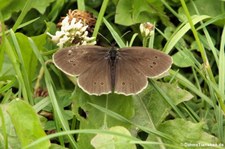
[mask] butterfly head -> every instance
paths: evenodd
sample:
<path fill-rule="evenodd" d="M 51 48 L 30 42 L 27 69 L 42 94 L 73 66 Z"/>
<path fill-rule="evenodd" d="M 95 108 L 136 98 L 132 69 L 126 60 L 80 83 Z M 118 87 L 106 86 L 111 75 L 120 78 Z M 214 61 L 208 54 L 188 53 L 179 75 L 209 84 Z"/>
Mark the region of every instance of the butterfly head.
<path fill-rule="evenodd" d="M 111 47 L 111 49 L 109 51 L 109 56 L 112 61 L 115 61 L 117 56 L 117 52 L 118 52 L 115 47 Z"/>

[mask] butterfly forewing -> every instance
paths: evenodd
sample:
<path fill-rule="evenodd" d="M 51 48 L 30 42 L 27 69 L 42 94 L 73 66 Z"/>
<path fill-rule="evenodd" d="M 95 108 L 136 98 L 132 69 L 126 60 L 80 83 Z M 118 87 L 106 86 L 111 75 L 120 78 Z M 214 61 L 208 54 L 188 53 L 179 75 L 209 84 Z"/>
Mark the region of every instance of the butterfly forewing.
<path fill-rule="evenodd" d="M 106 59 L 109 50 L 106 48 L 98 46 L 83 46 L 75 47 L 76 46 L 72 47 L 65 48 L 59 51 L 53 55 L 53 60 L 56 66 L 65 73 L 69 75 L 75 76 L 79 76 L 78 77 L 77 81 L 80 88 L 81 88 L 86 92 L 91 95 L 98 95 L 111 93 L 112 89 L 111 82 L 110 69 L 110 65 L 108 65 L 108 59 Z"/>
<path fill-rule="evenodd" d="M 166 72 L 170 69 L 172 62 L 172 58 L 164 53 L 160 51 L 148 48 L 138 47 L 131 47 L 127 48 L 124 48 L 120 49 L 119 56 L 123 58 L 124 62 L 125 61 L 134 67 L 133 69 L 136 69 L 141 72 L 146 76 L 152 78 L 159 76 Z"/>
<path fill-rule="evenodd" d="M 68 75 L 74 76 L 78 76 L 79 75 L 83 72 L 87 70 L 91 67 L 92 67 L 93 63 L 95 63 L 102 59 L 104 59 L 104 57 L 108 50 L 106 48 L 98 46 L 83 46 L 75 47 L 77 46 L 73 46 L 71 47 L 65 48 L 61 50 L 60 50 L 53 55 L 53 61 L 56 66 L 62 71 Z"/>

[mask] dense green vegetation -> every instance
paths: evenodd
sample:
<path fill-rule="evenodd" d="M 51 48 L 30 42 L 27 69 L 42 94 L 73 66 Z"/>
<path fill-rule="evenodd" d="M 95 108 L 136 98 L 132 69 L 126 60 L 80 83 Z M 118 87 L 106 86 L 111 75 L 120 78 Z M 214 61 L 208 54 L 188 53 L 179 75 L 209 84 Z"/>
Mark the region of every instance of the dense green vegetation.
<path fill-rule="evenodd" d="M 0 148 L 8 149 L 33 148 L 41 149 L 54 148 L 97 149 L 129 149 L 152 149 L 215 148 L 224 148 L 225 144 L 224 116 L 225 112 L 225 55 L 224 51 L 225 39 L 225 4 L 223 0 L 111 0 L 104 0 L 41 0 L 37 1 L 29 0 L 18 1 L 8 0 L 0 0 L 0 16 L 1 28 L 0 33 L 1 37 L 0 48 Z M 82 91 L 77 85 L 75 77 L 69 77 L 55 67 L 52 61 L 52 56 L 59 48 L 52 38 L 60 28 L 60 23 L 70 10 L 85 10 L 93 14 L 96 19 L 88 32 L 89 37 L 96 40 L 97 44 L 103 46 L 115 45 L 119 47 L 134 46 L 140 46 L 158 49 L 169 55 L 173 58 L 173 65 L 166 77 L 158 79 L 149 79 L 148 87 L 138 95 L 128 96 L 113 94 L 98 96 L 91 96 Z M 151 22 L 155 27 L 151 32 L 151 36 L 146 36 L 139 31 L 140 23 Z M 84 16 L 83 20 L 91 19 Z"/>

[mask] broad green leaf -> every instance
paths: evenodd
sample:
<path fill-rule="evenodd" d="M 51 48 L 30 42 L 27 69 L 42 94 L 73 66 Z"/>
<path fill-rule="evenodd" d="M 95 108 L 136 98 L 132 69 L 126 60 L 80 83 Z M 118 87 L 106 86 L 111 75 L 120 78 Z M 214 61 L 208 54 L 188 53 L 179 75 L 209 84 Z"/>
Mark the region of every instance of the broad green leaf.
<path fill-rule="evenodd" d="M 0 76 L 6 76 L 15 75 L 15 71 L 14 71 L 12 63 L 11 63 L 9 58 L 4 52 L 3 56 L 5 57 L 1 60 L 4 60 L 2 65 L 2 69 L 0 71 Z"/>
<path fill-rule="evenodd" d="M 68 148 L 61 146 L 57 144 L 51 144 L 50 148 L 48 149 L 68 149 Z"/>
<path fill-rule="evenodd" d="M 170 120 L 163 123 L 159 125 L 158 130 L 159 130 L 167 134 L 170 134 L 174 139 L 173 143 L 167 140 L 163 140 L 164 144 L 165 143 L 176 145 L 182 147 L 187 147 L 191 149 L 196 149 L 196 146 L 190 146 L 193 145 L 197 145 L 197 148 L 200 149 L 204 149 L 207 147 L 205 146 L 200 146 L 203 145 L 209 145 L 211 146 L 207 146 L 212 149 L 214 148 L 211 144 L 217 145 L 221 144 L 218 139 L 212 135 L 205 132 L 203 128 L 204 124 L 203 122 L 198 123 L 194 123 L 189 121 L 186 121 L 182 119 L 173 119 L 175 120 Z M 169 147 L 168 147 L 167 149 L 173 149 Z M 215 148 L 218 147 L 220 146 L 216 146 Z"/>
<path fill-rule="evenodd" d="M 150 86 L 145 90 L 143 91 L 139 97 L 135 101 L 135 105 L 136 109 L 135 116 L 133 119 L 133 122 L 138 124 L 144 126 L 152 128 L 153 126 L 151 125 L 153 125 L 158 126 L 168 115 L 171 109 L 171 106 L 162 97 L 155 89 Z M 192 94 L 187 91 L 180 88 L 175 84 L 163 83 L 159 83 L 158 81 L 158 86 L 170 97 L 174 104 L 175 105 L 176 105 L 182 102 L 190 100 L 193 96 Z"/>
<path fill-rule="evenodd" d="M 45 136 L 46 136 L 45 132 L 44 132 L 38 117 L 33 108 L 28 104 L 21 100 L 17 99 L 15 100 L 14 100 L 8 105 L 7 112 L 9 113 L 10 117 L 15 129 L 17 135 L 21 143 L 21 146 L 24 147 L 29 144 L 36 140 Z M 45 149 L 49 147 L 51 145 L 50 144 L 49 140 L 46 140 L 32 147 L 32 149 L 38 149 L 42 148 Z"/>
<path fill-rule="evenodd" d="M 20 33 L 17 33 L 16 35 L 20 48 L 22 54 L 25 67 L 26 71 L 27 72 L 30 83 L 31 83 L 34 78 L 34 74 L 36 73 L 37 65 L 37 59 L 34 54 L 28 42 L 28 40 L 27 36 L 24 35 Z"/>
<path fill-rule="evenodd" d="M 173 60 L 173 64 L 179 67 L 183 68 L 193 66 L 193 64 L 190 60 L 190 58 L 186 55 L 185 54 L 183 51 L 179 51 L 177 52 L 172 56 Z"/>
<path fill-rule="evenodd" d="M 5 145 L 6 141 L 4 138 L 3 126 L 4 128 L 5 126 L 7 135 L 6 137 L 7 137 L 8 148 L 14 149 L 21 148 L 21 144 L 16 134 L 15 129 L 11 129 L 13 128 L 13 125 L 9 115 L 6 110 L 8 106 L 7 104 L 1 104 L 0 107 L 1 112 L 2 110 L 0 117 L 0 147 L 1 149 L 5 149 Z M 4 120 L 4 124 L 3 122 Z"/>
<path fill-rule="evenodd" d="M 27 1 L 30 1 L 28 0 L 16 0 L 18 1 L 13 0 L 9 0 L 5 1 L 6 0 L 0 0 L 1 5 L 0 6 L 0 11 L 2 12 L 4 20 L 5 20 L 9 19 L 14 12 L 18 12 L 22 10 L 24 7 Z M 50 4 L 50 3 L 54 1 L 55 0 L 39 0 L 37 1 L 33 1 L 29 7 L 30 7 L 30 9 L 34 8 L 35 9 L 41 13 L 42 14 L 44 13 L 46 9 Z"/>
<path fill-rule="evenodd" d="M 7 48 L 6 42 L 3 42 L 0 47 L 0 69 L 1 67 L 0 72 L 0 76 L 7 75 L 14 75 L 15 73 L 15 71 L 14 71 L 12 63 L 10 62 L 10 58 L 5 54 L 6 52 L 4 51 L 8 49 Z"/>
<path fill-rule="evenodd" d="M 209 42 L 205 35 L 199 34 L 198 35 L 199 37 L 201 42 L 206 49 L 211 50 L 213 49 L 209 46 Z M 191 44 L 191 49 L 195 50 L 198 49 L 198 46 L 196 41 L 193 41 Z M 210 38 L 210 39 L 212 42 L 213 46 L 215 46 L 216 42 L 216 41 L 213 37 L 212 35 Z"/>
<path fill-rule="evenodd" d="M 119 24 L 127 26 L 132 25 L 137 23 L 146 22 L 156 22 L 159 18 L 160 17 L 162 21 L 166 24 L 170 24 L 166 15 L 164 15 L 163 9 L 164 9 L 163 5 L 160 1 L 148 0 L 119 0 L 116 9 L 115 22 Z"/>
<path fill-rule="evenodd" d="M 92 147 L 93 145 L 95 149 L 126 149 L 124 148 L 132 149 L 136 149 L 136 148 L 135 144 L 131 144 L 128 139 L 121 136 L 112 135 L 106 134 L 97 134 L 91 141 Z M 108 129 L 113 132 L 117 132 L 122 134 L 124 135 L 131 136 L 130 132 L 124 127 L 120 126 L 115 126 Z"/>
<path fill-rule="evenodd" d="M 107 96 L 103 95 L 104 96 L 90 96 L 77 89 L 77 91 L 75 99 L 73 105 L 74 105 L 73 109 L 76 114 L 77 117 L 80 121 L 80 129 L 98 129 L 104 127 L 109 127 L 117 125 L 123 126 L 129 129 L 130 125 L 130 124 L 118 120 L 107 115 L 101 111 L 100 111 L 89 104 L 88 103 L 94 104 L 108 109 L 117 113 L 129 119 L 134 115 L 134 108 L 133 101 L 131 96 L 125 96 L 113 94 L 108 95 L 108 102 L 108 106 L 106 106 L 107 98 Z M 92 148 L 90 143 L 91 139 L 95 136 L 92 134 L 79 134 L 78 140 L 79 148 L 91 149 Z"/>
<path fill-rule="evenodd" d="M 195 15 L 197 14 L 195 10 L 195 7 L 196 7 L 199 13 L 199 15 L 207 15 L 212 17 L 213 18 L 224 13 L 224 8 L 222 7 L 221 6 L 225 4 L 225 3 L 220 0 L 207 0 L 207 2 L 204 0 L 195 0 L 194 2 L 195 6 L 194 6 L 192 2 L 189 2 L 187 5 L 189 11 L 191 15 Z M 224 20 L 225 20 L 224 18 L 216 22 L 214 23 L 221 26 L 225 25 L 224 24 Z M 204 3 L 204 7 L 202 7 L 203 5 Z"/>
<path fill-rule="evenodd" d="M 34 53 L 33 52 L 32 48 L 30 46 L 28 39 L 28 37 L 23 34 L 19 33 L 16 33 L 16 35 L 20 48 L 23 58 L 23 60 L 25 64 L 25 68 L 29 78 L 30 83 L 34 80 L 36 73 L 40 70 L 37 70 L 37 66 L 38 62 L 36 57 Z M 46 34 L 43 34 L 32 38 L 35 42 L 39 49 L 40 50 L 42 51 L 46 42 Z"/>

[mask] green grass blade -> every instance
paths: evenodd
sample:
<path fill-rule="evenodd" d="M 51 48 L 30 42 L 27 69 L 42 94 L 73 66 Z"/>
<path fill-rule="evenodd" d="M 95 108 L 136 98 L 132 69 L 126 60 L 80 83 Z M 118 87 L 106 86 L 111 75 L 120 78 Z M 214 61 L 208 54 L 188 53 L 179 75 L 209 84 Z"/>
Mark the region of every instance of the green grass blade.
<path fill-rule="evenodd" d="M 15 35 L 13 31 L 11 30 L 10 29 L 10 33 L 15 49 L 18 57 L 19 65 L 20 63 L 20 68 L 19 68 L 21 72 L 20 71 L 22 81 L 23 83 L 22 90 L 23 88 L 26 97 L 29 101 L 32 106 L 34 103 L 32 95 L 33 92 L 31 88 L 31 84 L 30 84 L 27 72 L 25 68 L 25 63 L 24 63 L 20 47 Z"/>
<path fill-rule="evenodd" d="M 221 38 L 220 50 L 219 57 L 219 64 L 218 68 L 219 74 L 218 73 L 219 77 L 219 82 L 218 80 L 219 85 L 219 89 L 222 95 L 223 94 L 225 93 L 225 86 L 224 88 L 225 84 L 225 56 L 224 52 L 225 52 L 224 48 L 225 42 L 225 26 L 224 26 Z M 223 99 L 223 103 L 224 101 L 225 99 Z"/>
<path fill-rule="evenodd" d="M 198 88 L 195 88 L 197 87 L 193 84 L 186 78 L 180 74 L 172 70 L 170 70 L 170 73 L 173 75 L 175 75 L 175 77 L 179 82 L 179 83 L 187 88 L 200 97 L 204 100 L 210 105 L 213 107 L 214 106 L 213 103 L 210 98 L 205 95 L 205 94 L 198 90 Z"/>
<path fill-rule="evenodd" d="M 168 41 L 167 42 L 165 46 L 164 47 L 163 51 L 165 51 L 165 53 L 170 53 L 171 51 L 178 42 L 191 28 L 190 24 L 186 21 L 187 22 L 182 23 L 175 31 Z M 193 16 L 192 19 L 193 24 L 196 24 L 203 20 L 210 18 L 208 17 L 210 16 L 203 15 L 201 16 Z"/>
<path fill-rule="evenodd" d="M 29 101 L 26 90 L 24 87 L 25 85 L 22 75 L 20 68 L 20 64 L 18 62 L 18 57 L 14 51 L 13 48 L 10 43 L 8 39 L 3 36 L 2 41 L 3 39 L 4 46 L 3 44 L 6 53 L 8 56 L 11 62 L 16 73 L 17 78 L 19 86 L 18 95 L 20 97 L 22 97 L 21 92 L 23 95 L 23 99 L 28 102 L 29 102 Z"/>
<path fill-rule="evenodd" d="M 96 38 L 99 31 L 100 27 L 102 23 L 103 18 L 108 4 L 109 0 L 104 0 L 101 7 L 100 11 L 98 15 L 96 24 L 95 25 L 94 31 L 92 36 Z"/>
<path fill-rule="evenodd" d="M 131 121 L 120 115 L 119 114 L 107 109 L 102 107 L 95 104 L 89 103 L 90 105 L 103 112 L 110 116 L 119 120 L 123 122 L 127 122 L 146 132 L 156 134 L 154 135 L 162 137 L 171 141 L 174 141 L 169 135 L 156 130 L 151 129 L 147 127 L 138 125 Z"/>
<path fill-rule="evenodd" d="M 148 81 L 150 82 L 150 83 L 156 90 L 165 100 L 173 109 L 175 112 L 176 110 L 176 112 L 179 116 L 180 117 L 184 119 L 185 119 L 185 117 L 181 111 L 179 110 L 177 106 L 175 106 L 175 105 L 172 101 L 168 95 L 167 96 L 165 92 L 164 94 L 164 91 L 158 86 L 157 85 L 153 80 Z"/>
<path fill-rule="evenodd" d="M 104 17 L 103 20 L 108 29 L 113 37 L 120 48 L 121 48 L 126 46 L 122 39 L 121 40 L 121 36 L 119 36 L 119 35 L 113 28 L 108 21 L 107 21 Z"/>
<path fill-rule="evenodd" d="M 50 74 L 46 66 L 43 58 L 42 57 L 42 56 L 35 45 L 31 38 L 29 38 L 29 41 L 32 48 L 36 56 L 44 69 L 45 75 L 45 80 L 48 91 L 49 97 L 53 106 L 55 117 L 56 115 L 56 121 L 59 121 L 61 126 L 64 129 L 62 130 L 68 131 L 69 129 L 69 128 L 68 124 L 63 115 L 59 105 L 57 101 L 57 98 L 54 90 L 53 85 Z M 67 135 L 68 138 L 70 143 L 73 148 L 77 148 L 77 145 L 72 135 Z"/>
<path fill-rule="evenodd" d="M 19 26 L 22 22 L 28 12 L 31 8 L 31 6 L 33 2 L 33 0 L 27 0 L 25 5 L 21 13 L 17 19 L 13 27 L 12 28 L 13 31 L 16 31 L 17 30 Z"/>
<path fill-rule="evenodd" d="M 1 134 L 3 138 L 4 144 L 4 148 L 7 149 L 8 149 L 8 138 L 6 126 L 5 119 L 2 108 L 4 107 L 2 106 L 0 106 L 0 114 L 1 128 Z M 3 146 L 2 144 L 1 146 Z"/>
<path fill-rule="evenodd" d="M 85 8 L 85 4 L 84 0 L 77 0 L 78 9 L 81 10 L 83 10 L 84 12 Z"/>

